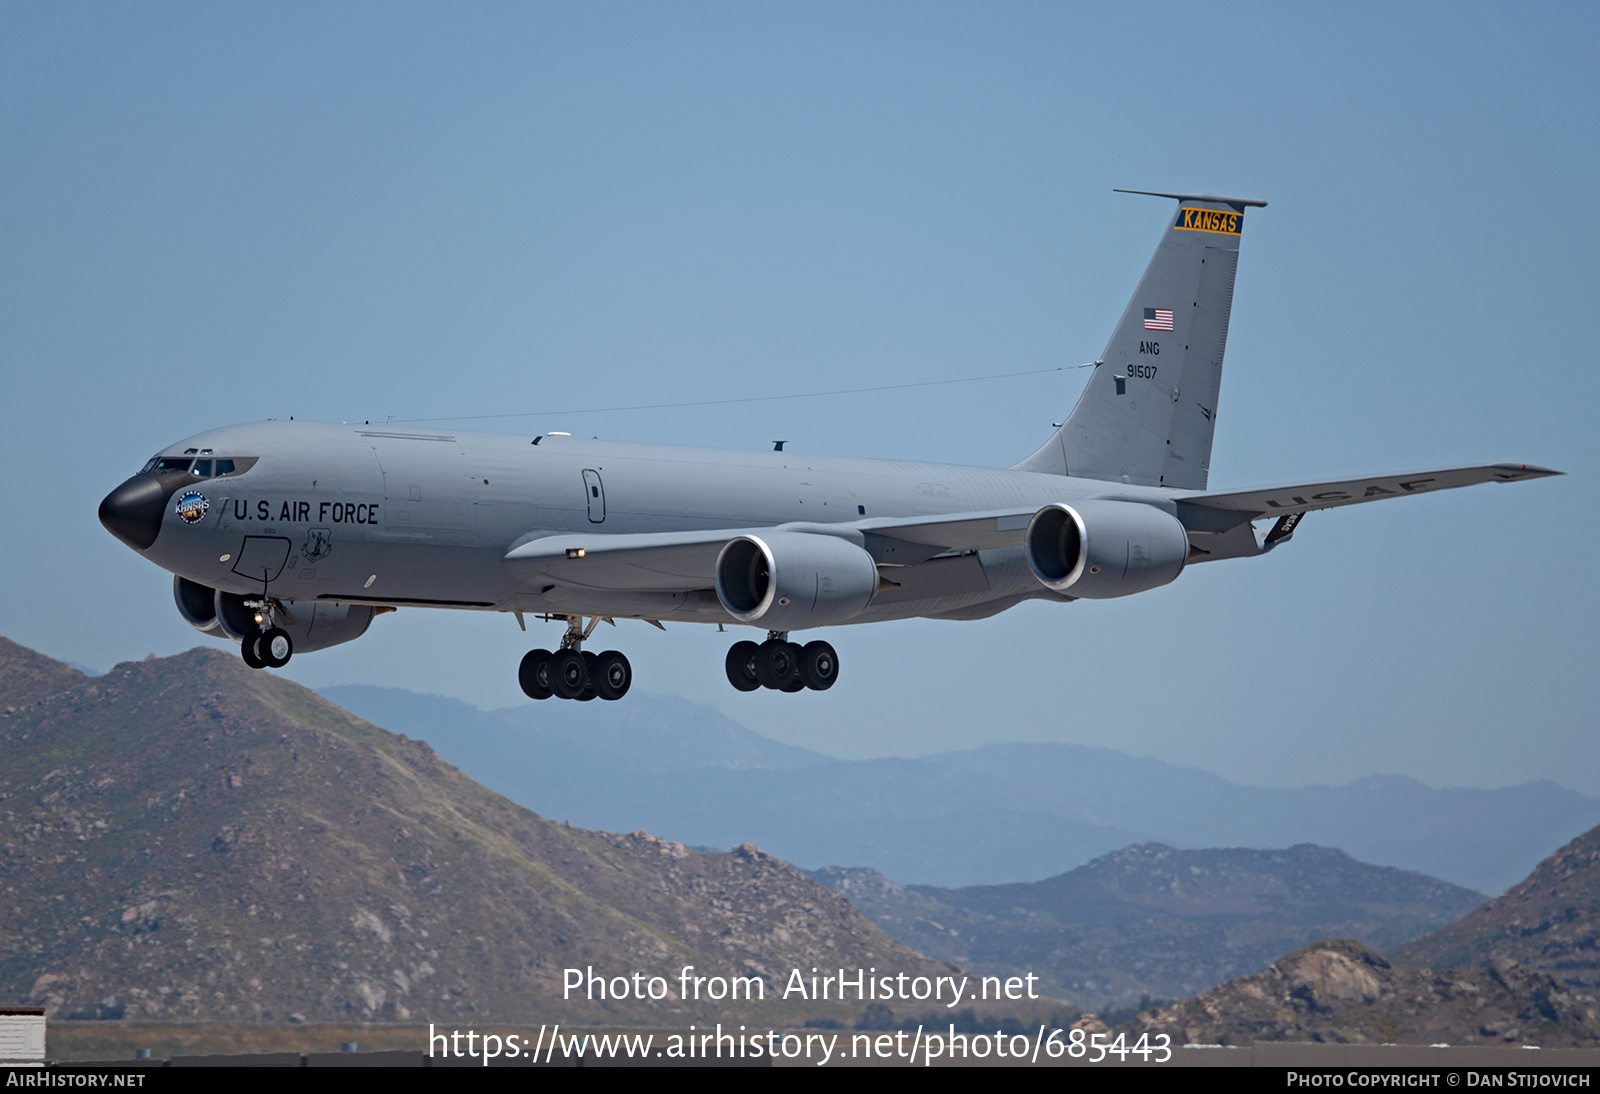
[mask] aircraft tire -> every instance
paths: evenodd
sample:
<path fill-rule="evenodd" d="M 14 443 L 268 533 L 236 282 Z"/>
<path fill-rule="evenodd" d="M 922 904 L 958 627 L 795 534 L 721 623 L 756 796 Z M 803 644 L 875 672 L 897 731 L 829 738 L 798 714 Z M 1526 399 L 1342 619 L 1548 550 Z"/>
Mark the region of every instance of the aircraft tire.
<path fill-rule="evenodd" d="M 253 669 L 262 669 L 266 667 L 266 663 L 257 651 L 257 642 L 263 636 L 258 629 L 253 629 L 245 633 L 240 644 L 242 658 L 247 666 Z"/>
<path fill-rule="evenodd" d="M 588 651 L 582 651 L 587 676 L 587 680 L 583 692 L 577 696 L 577 700 L 582 702 L 591 701 L 598 697 L 598 655 Z"/>
<path fill-rule="evenodd" d="M 286 666 L 292 657 L 293 643 L 289 634 L 281 628 L 273 627 L 260 636 L 256 644 L 257 655 L 268 668 L 278 669 Z M 281 649 L 281 653 L 274 652 Z"/>
<path fill-rule="evenodd" d="M 827 690 L 837 681 L 839 667 L 838 656 L 831 644 L 819 640 L 806 644 L 801 650 L 798 660 L 801 680 L 808 689 L 820 691 Z"/>
<path fill-rule="evenodd" d="M 588 672 L 584 657 L 578 650 L 567 649 L 554 654 L 551 659 L 548 671 L 550 684 L 555 695 L 565 699 L 579 699 L 588 685 Z"/>
<path fill-rule="evenodd" d="M 535 649 L 526 654 L 522 660 L 518 672 L 518 681 L 521 688 L 528 697 L 535 700 L 549 699 L 554 694 L 550 682 L 549 671 L 552 655 L 549 650 Z"/>
<path fill-rule="evenodd" d="M 760 648 L 755 642 L 744 640 L 735 643 L 729 650 L 724 663 L 729 682 L 737 690 L 744 692 L 758 690 L 762 685 L 755 672 L 754 663 Z"/>
<path fill-rule="evenodd" d="M 630 688 L 632 677 L 631 666 L 626 656 L 617 651 L 605 651 L 599 655 L 593 668 L 593 680 L 595 691 L 600 699 L 614 701 L 622 698 Z"/>
<path fill-rule="evenodd" d="M 755 660 L 756 675 L 762 686 L 774 690 L 786 690 L 798 677 L 798 647 L 791 643 L 777 639 L 770 639 L 760 645 Z"/>

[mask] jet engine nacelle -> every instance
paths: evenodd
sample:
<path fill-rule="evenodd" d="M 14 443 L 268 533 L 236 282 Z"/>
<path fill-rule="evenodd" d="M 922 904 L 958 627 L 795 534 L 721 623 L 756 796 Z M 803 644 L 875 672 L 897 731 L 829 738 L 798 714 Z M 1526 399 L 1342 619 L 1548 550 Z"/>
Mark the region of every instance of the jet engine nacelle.
<path fill-rule="evenodd" d="M 739 621 L 777 630 L 803 629 L 841 622 L 864 611 L 878 587 L 878 572 L 872 557 L 861 547 L 836 535 L 775 531 L 758 535 L 743 535 L 729 541 L 720 551 L 714 568 L 716 592 L 724 608 Z"/>
<path fill-rule="evenodd" d="M 311 652 L 347 642 L 363 635 L 375 614 L 374 607 L 314 602 L 283 602 L 292 622 L 280 612 L 276 624 L 290 635 L 295 653 Z M 174 588 L 180 611 L 186 620 L 205 633 L 239 642 L 246 633 L 257 628 L 256 610 L 245 605 L 246 600 L 256 598 L 215 590 L 179 577 Z M 210 627 L 201 625 L 199 605 L 202 593 L 211 599 Z"/>
<path fill-rule="evenodd" d="M 173 589 L 174 598 L 182 618 L 192 626 L 203 633 L 217 637 L 226 637 L 216 613 L 215 600 L 216 590 L 175 575 Z"/>
<path fill-rule="evenodd" d="M 1035 577 L 1050 590 L 1074 597 L 1100 599 L 1130 595 L 1169 583 L 1177 578 L 1188 557 L 1189 543 L 1185 527 L 1174 517 L 1150 505 L 1112 500 L 1087 500 L 1063 504 L 1052 504 L 1035 513 L 1025 533 L 1026 555 Z"/>

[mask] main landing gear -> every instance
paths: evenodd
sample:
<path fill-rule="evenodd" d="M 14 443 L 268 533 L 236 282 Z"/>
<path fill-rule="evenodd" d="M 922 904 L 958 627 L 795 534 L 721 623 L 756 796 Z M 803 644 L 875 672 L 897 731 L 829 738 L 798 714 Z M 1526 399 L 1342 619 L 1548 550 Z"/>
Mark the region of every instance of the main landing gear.
<path fill-rule="evenodd" d="M 768 640 L 760 644 L 748 640 L 735 643 L 726 656 L 726 670 L 729 681 L 737 690 L 749 692 L 762 687 L 787 692 L 796 692 L 806 689 L 822 691 L 832 687 L 838 676 L 838 657 L 833 647 L 825 641 L 813 641 L 803 646 L 787 641 L 787 632 L 770 631 Z"/>
<path fill-rule="evenodd" d="M 252 669 L 272 668 L 277 669 L 286 666 L 292 657 L 293 643 L 290 635 L 276 623 L 280 615 L 292 625 L 294 621 L 286 609 L 273 598 L 244 601 L 246 608 L 254 611 L 253 626 L 246 630 L 240 642 L 242 660 Z"/>
<path fill-rule="evenodd" d="M 582 645 L 600 621 L 600 617 L 592 617 L 586 628 L 581 616 L 567 616 L 568 630 L 557 653 L 539 649 L 531 651 L 522 659 L 518 675 L 520 687 L 531 699 L 542 700 L 553 696 L 581 701 L 621 699 L 631 687 L 632 671 L 628 659 L 618 651 L 606 651 L 598 655 L 581 649 Z"/>

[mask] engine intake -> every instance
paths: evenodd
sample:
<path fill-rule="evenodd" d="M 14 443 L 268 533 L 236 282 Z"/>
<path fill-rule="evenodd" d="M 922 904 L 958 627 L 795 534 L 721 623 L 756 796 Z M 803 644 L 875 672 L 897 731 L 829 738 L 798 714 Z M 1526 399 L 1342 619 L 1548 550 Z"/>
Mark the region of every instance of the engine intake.
<path fill-rule="evenodd" d="M 173 589 L 174 598 L 180 614 L 185 621 L 201 632 L 218 637 L 226 637 L 216 612 L 214 589 L 175 575 Z"/>
<path fill-rule="evenodd" d="M 737 620 L 776 630 L 804 629 L 843 621 L 866 609 L 879 584 L 875 562 L 864 549 L 838 536 L 800 532 L 775 531 L 758 535 L 743 535 L 731 540 L 721 549 L 714 567 L 716 592 L 724 608 Z"/>
<path fill-rule="evenodd" d="M 1188 559 L 1189 543 L 1185 527 L 1174 517 L 1153 506 L 1132 502 L 1093 499 L 1065 504 L 1054 504 L 1037 511 L 1025 533 L 1026 555 L 1035 577 L 1050 590 L 1080 598 L 1103 599 L 1131 595 L 1175 581 Z"/>

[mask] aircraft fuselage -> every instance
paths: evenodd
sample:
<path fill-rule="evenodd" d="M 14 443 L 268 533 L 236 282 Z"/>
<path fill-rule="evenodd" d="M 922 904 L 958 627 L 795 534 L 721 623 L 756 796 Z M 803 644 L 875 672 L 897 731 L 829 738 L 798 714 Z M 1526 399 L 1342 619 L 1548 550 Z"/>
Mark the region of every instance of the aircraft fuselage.
<path fill-rule="evenodd" d="M 156 458 L 255 460 L 244 472 L 206 479 L 185 472 L 166 482 L 159 532 L 141 554 L 178 576 L 227 592 L 268 595 L 284 600 L 572 614 L 733 623 L 709 586 L 699 594 L 602 591 L 561 585 L 530 587 L 506 570 L 503 556 L 522 543 L 554 533 L 627 534 L 852 522 L 874 517 L 912 517 L 1042 505 L 1093 496 L 1142 501 L 1172 511 L 1170 491 L 1027 472 L 944 464 L 614 442 L 557 435 L 531 436 L 276 421 L 214 429 L 167 447 Z M 1002 609 L 1030 596 L 1061 599 L 1035 581 L 1020 545 L 966 553 L 907 587 L 885 588 L 853 622 Z M 186 494 L 195 495 L 185 514 L 177 502 Z"/>

